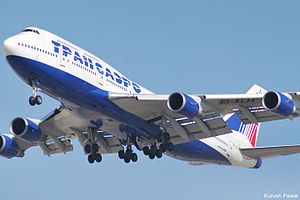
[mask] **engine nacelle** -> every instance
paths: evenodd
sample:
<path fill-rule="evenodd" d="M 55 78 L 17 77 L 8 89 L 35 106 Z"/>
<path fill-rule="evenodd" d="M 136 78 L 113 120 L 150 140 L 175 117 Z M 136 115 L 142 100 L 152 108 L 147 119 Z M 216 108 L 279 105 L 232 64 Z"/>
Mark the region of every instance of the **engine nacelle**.
<path fill-rule="evenodd" d="M 178 113 L 185 116 L 189 118 L 193 118 L 199 116 L 202 112 L 203 110 L 200 103 L 201 103 L 201 99 L 199 97 L 195 96 L 191 96 L 181 93 L 176 92 L 176 93 L 171 94 L 168 99 L 167 104 L 168 108 L 172 111 L 176 113 Z"/>
<path fill-rule="evenodd" d="M 40 128 L 37 124 L 30 120 L 25 118 L 22 118 L 18 117 L 13 120 L 10 127 L 10 130 L 13 135 L 19 138 L 21 138 L 25 140 L 33 142 L 37 142 L 41 140 L 42 138 L 42 136 Z"/>
<path fill-rule="evenodd" d="M 10 159 L 14 157 L 22 157 L 24 155 L 23 151 L 20 150 L 18 145 L 13 138 L 9 137 L 5 135 L 0 135 L 0 155 L 6 158 L 8 158 Z"/>
<path fill-rule="evenodd" d="M 269 91 L 264 96 L 262 102 L 263 106 L 267 109 L 274 112 L 284 116 L 288 116 L 296 112 L 296 108 L 293 101 L 291 96 L 288 96 L 279 92 Z"/>

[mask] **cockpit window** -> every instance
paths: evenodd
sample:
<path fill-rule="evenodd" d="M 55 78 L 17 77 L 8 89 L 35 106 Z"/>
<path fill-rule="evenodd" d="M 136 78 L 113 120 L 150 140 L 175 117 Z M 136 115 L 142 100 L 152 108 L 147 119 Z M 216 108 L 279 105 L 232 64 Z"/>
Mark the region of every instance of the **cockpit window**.
<path fill-rule="evenodd" d="M 40 33 L 36 30 L 30 29 L 25 29 L 21 32 L 33 32 L 38 34 Z"/>

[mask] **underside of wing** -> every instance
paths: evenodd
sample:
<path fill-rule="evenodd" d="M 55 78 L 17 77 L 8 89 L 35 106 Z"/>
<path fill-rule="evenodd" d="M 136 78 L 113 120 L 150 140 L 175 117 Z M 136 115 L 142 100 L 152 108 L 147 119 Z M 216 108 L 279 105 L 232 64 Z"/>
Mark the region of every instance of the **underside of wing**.
<path fill-rule="evenodd" d="M 181 114 L 173 112 L 168 108 L 167 103 L 169 95 L 156 95 L 152 94 L 148 95 L 133 95 L 115 94 L 111 94 L 110 97 L 111 100 L 123 109 L 136 115 L 142 118 L 150 123 L 154 123 L 160 126 L 171 135 L 171 143 L 176 144 L 184 143 L 186 142 L 229 133 L 231 132 L 231 130 L 218 112 L 207 112 L 200 116 L 191 117 L 187 117 Z"/>
<path fill-rule="evenodd" d="M 83 147 L 88 141 L 88 127 L 91 126 L 89 119 L 82 118 L 76 115 L 71 111 L 64 107 L 60 107 L 56 109 L 42 120 L 39 125 L 43 134 L 46 136 L 45 139 L 39 142 L 39 145 L 42 149 L 45 155 L 49 155 L 57 153 L 65 153 L 73 150 L 72 140 L 77 137 Z M 95 137 L 100 148 L 99 151 L 101 153 L 116 153 L 123 147 L 119 140 L 111 134 L 98 129 L 95 134 Z"/>

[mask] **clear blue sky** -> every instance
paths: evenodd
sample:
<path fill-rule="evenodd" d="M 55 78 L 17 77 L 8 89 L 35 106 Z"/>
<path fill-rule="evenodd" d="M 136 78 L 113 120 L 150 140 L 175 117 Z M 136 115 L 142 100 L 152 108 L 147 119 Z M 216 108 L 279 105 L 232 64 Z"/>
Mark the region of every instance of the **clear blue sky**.
<path fill-rule="evenodd" d="M 254 82 L 267 88 L 282 91 L 300 91 L 300 22 L 299 1 L 175 1 L 22 1 L 1 1 L 0 10 L 0 37 L 1 41 L 28 26 L 35 26 L 43 28 L 63 37 L 100 57 L 135 81 L 158 93 L 168 93 L 176 91 L 183 91 L 187 93 L 236 93 L 245 92 Z M 115 155 L 105 155 L 102 165 L 89 165 L 79 144 L 75 141 L 75 151 L 64 155 L 56 155 L 49 158 L 43 156 L 40 149 L 34 148 L 27 151 L 25 158 L 9 160 L 0 157 L 0 189 L 1 199 L 25 200 L 40 199 L 46 200 L 61 199 L 81 200 L 90 198 L 97 199 L 141 199 L 146 200 L 187 199 L 263 199 L 263 193 L 300 193 L 300 155 L 296 155 L 265 160 L 262 169 L 256 170 L 217 166 L 192 167 L 183 162 L 166 157 L 160 160 L 151 161 L 141 155 L 138 163 L 127 165 Z M 4 133 L 9 132 L 9 124 L 14 117 L 21 116 L 40 118 L 56 107 L 59 103 L 44 96 L 45 101 L 42 106 L 33 108 L 28 105 L 28 98 L 31 94 L 31 89 L 16 76 L 2 57 L 0 61 L 0 81 L 1 99 L 0 130 Z M 257 145 L 275 145 L 300 143 L 300 119 L 290 120 L 263 124 Z"/>

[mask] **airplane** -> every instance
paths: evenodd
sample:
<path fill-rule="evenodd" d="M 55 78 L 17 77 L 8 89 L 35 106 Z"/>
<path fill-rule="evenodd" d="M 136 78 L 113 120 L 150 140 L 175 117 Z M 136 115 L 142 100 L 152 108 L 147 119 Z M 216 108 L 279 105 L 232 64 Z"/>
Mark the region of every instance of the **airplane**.
<path fill-rule="evenodd" d="M 43 100 L 39 93 L 43 93 L 59 101 L 60 105 L 42 119 L 35 119 L 23 117 L 17 117 L 11 121 L 9 134 L 0 134 L 0 156 L 7 158 L 24 157 L 27 148 L 38 146 L 47 157 L 57 153 L 65 153 L 73 151 L 73 140 L 78 138 L 89 163 L 101 163 L 103 154 L 115 154 L 126 163 L 137 162 L 138 156 L 134 151 L 140 151 L 151 159 L 160 158 L 164 155 L 186 162 L 194 166 L 212 164 L 252 168 L 256 169 L 262 167 L 262 159 L 278 156 L 300 153 L 300 145 L 256 147 L 261 123 L 274 120 L 291 119 L 299 117 L 300 103 L 300 92 L 291 92 L 285 93 L 274 91 L 268 91 L 255 84 L 244 94 L 188 94 L 180 92 L 176 92 L 169 94 L 156 94 L 131 80 L 99 58 L 68 41 L 43 29 L 29 26 L 19 33 L 5 40 L 3 44 L 5 57 L 12 70 L 28 85 L 32 88 L 32 95 L 29 99 L 29 104 L 33 106 L 42 104 Z"/>

